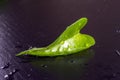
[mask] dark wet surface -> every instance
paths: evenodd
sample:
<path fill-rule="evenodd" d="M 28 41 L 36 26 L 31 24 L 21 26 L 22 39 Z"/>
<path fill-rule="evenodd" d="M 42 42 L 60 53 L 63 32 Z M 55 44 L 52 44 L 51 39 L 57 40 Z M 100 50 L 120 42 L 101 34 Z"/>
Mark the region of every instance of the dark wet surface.
<path fill-rule="evenodd" d="M 120 11 L 119 7 L 120 1 L 118 0 L 63 0 L 0 0 L 0 80 L 120 80 L 120 24 Z M 39 47 L 46 46 L 55 40 L 60 33 L 69 25 L 81 17 L 87 17 L 89 20 L 87 25 L 82 31 L 82 33 L 86 33 L 91 35 L 95 37 L 96 41 L 96 45 L 89 50 L 77 54 L 68 56 L 60 57 L 49 58 L 27 57 L 20 58 L 15 56 L 15 54 L 19 53 L 21 51 L 28 49 L 32 47 Z"/>

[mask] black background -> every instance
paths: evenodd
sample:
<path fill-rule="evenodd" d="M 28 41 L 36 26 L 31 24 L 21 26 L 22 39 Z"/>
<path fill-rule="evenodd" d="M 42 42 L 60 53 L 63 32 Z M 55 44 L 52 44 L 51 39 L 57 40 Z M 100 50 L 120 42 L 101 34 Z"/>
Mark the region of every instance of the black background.
<path fill-rule="evenodd" d="M 119 10 L 120 1 L 118 0 L 0 0 L 0 68 L 0 80 L 6 80 L 5 75 L 9 75 L 14 69 L 17 70 L 13 75 L 9 76 L 9 80 L 74 80 L 120 80 L 120 53 L 119 55 L 120 47 L 120 8 Z M 67 56 L 61 57 L 47 58 L 43 58 L 27 57 L 23 59 L 23 58 L 16 57 L 15 54 L 16 54 L 31 47 L 39 47 L 46 46 L 55 40 L 66 27 L 81 17 L 87 17 L 89 21 L 85 28 L 82 31 L 82 33 L 90 34 L 94 37 L 96 41 L 96 45 L 82 54 L 78 54 Z M 1 67 L 6 67 L 4 68 Z"/>

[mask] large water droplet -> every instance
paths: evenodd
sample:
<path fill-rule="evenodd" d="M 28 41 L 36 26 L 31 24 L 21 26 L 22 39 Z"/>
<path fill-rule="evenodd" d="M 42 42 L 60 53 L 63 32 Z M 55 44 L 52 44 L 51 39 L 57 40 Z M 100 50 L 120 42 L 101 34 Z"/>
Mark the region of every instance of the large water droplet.
<path fill-rule="evenodd" d="M 9 75 L 5 75 L 4 78 L 8 79 L 9 77 Z"/>
<path fill-rule="evenodd" d="M 13 80 L 13 77 L 7 74 L 4 76 L 5 80 Z"/>

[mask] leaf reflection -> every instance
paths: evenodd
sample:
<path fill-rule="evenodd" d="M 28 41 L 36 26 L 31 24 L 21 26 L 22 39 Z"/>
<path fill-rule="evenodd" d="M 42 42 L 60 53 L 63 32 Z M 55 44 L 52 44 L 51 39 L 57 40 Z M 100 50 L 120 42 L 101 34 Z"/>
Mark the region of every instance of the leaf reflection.
<path fill-rule="evenodd" d="M 68 80 L 66 79 L 71 80 L 76 80 L 82 76 L 83 72 L 85 72 L 85 70 L 87 66 L 86 63 L 87 65 L 89 61 L 92 57 L 93 59 L 94 53 L 94 51 L 89 49 L 90 50 L 87 50 L 80 52 L 79 53 L 66 56 L 55 57 L 49 58 L 51 57 L 43 58 L 39 58 L 35 60 L 34 60 L 30 63 L 35 67 L 39 69 L 41 69 L 48 72 L 48 73 L 56 78 L 58 79 L 56 80 L 64 80 L 64 79 Z"/>

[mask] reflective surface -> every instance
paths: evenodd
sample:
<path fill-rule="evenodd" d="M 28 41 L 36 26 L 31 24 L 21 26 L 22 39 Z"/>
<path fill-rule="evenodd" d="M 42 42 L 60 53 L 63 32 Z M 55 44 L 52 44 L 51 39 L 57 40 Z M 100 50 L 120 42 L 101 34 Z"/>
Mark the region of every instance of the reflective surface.
<path fill-rule="evenodd" d="M 52 1 L 44 0 L 1 0 L 0 3 L 0 80 L 52 80 L 61 79 L 63 80 L 76 78 L 74 79 L 79 80 L 120 80 L 120 53 L 119 55 L 120 49 L 120 14 L 119 6 L 120 2 L 119 0 L 90 0 L 58 0 L 50 0 Z M 18 52 L 22 51 L 31 47 L 39 47 L 46 46 L 55 40 L 60 33 L 69 25 L 81 17 L 87 17 L 89 20 L 87 25 L 82 31 L 82 33 L 86 33 L 91 35 L 95 37 L 97 44 L 91 49 L 95 52 L 94 56 L 90 57 L 87 58 L 86 55 L 79 58 L 80 57 L 73 56 L 72 59 L 74 59 L 78 61 L 75 65 L 72 65 L 65 62 L 68 61 L 69 63 L 69 56 L 58 59 L 56 63 L 55 62 L 57 57 L 55 58 L 49 59 L 45 58 L 32 58 L 34 57 L 20 58 L 15 56 Z M 80 61 L 82 57 L 83 60 L 84 58 L 83 63 L 85 62 L 85 66 L 80 65 L 78 64 L 83 64 Z M 45 65 L 40 66 L 38 66 L 45 62 Z M 69 72 L 73 74 L 69 74 L 70 76 L 67 75 Z M 60 64 L 57 62 L 61 63 L 61 68 L 60 66 L 59 68 Z M 64 75 L 61 74 L 65 71 Z M 87 62 L 85 61 L 88 60 Z M 64 71 L 61 70 L 63 69 Z M 50 63 L 49 62 L 50 59 Z M 74 60 L 73 63 L 74 64 Z"/>

